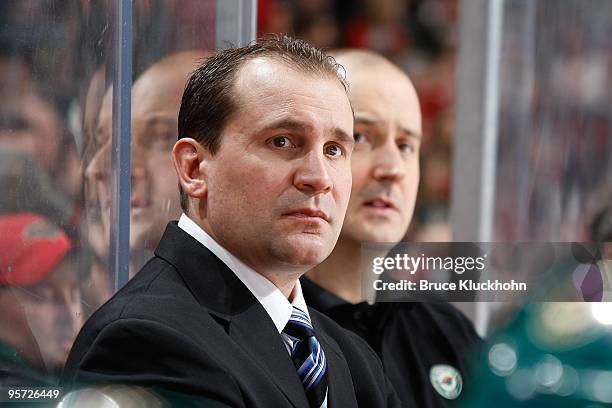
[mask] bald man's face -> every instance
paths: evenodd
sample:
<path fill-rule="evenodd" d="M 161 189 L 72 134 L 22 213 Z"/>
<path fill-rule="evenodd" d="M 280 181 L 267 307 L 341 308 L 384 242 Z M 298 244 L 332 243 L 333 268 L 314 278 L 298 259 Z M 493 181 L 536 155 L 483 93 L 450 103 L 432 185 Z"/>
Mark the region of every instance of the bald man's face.
<path fill-rule="evenodd" d="M 351 67 L 350 61 L 338 60 L 346 67 L 350 86 L 349 95 L 355 114 L 355 137 L 356 143 L 352 158 L 353 187 L 347 213 L 341 235 L 341 239 L 348 239 L 359 242 L 397 242 L 404 236 L 412 218 L 419 181 L 419 153 L 421 138 L 421 115 L 417 95 L 410 81 L 394 67 L 384 64 L 367 67 Z"/>
<path fill-rule="evenodd" d="M 141 246 L 147 249 L 154 249 L 162 235 L 167 222 L 178 217 L 180 213 L 178 182 L 171 157 L 172 148 L 177 138 L 177 119 L 183 90 L 187 79 L 185 69 L 174 65 L 146 72 L 134 85 L 132 103 L 132 172 L 131 225 L 130 240 L 132 247 Z"/>
<path fill-rule="evenodd" d="M 167 65 L 162 68 L 155 68 L 146 72 L 134 84 L 132 91 L 132 177 L 130 229 L 130 250 L 154 249 L 159 241 L 168 220 L 178 218 L 180 211 L 177 177 L 171 159 L 171 151 L 176 138 L 177 120 L 181 97 L 187 78 L 187 68 L 176 65 Z M 95 186 L 95 195 L 100 202 L 106 242 L 109 236 L 111 199 L 110 190 L 112 111 L 112 90 L 106 94 L 101 107 L 95 135 L 100 148 L 88 167 L 86 174 L 89 182 Z"/>

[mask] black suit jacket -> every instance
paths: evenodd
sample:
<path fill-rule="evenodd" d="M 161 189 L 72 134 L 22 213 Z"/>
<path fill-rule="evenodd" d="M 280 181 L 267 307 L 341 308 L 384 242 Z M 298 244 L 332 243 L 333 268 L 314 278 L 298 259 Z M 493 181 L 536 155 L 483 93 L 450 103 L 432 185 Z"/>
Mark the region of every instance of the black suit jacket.
<path fill-rule="evenodd" d="M 167 227 L 154 256 L 131 281 L 120 290 L 87 321 L 74 343 L 65 368 L 62 383 L 68 390 L 90 384 L 119 383 L 150 387 L 163 394 L 182 395 L 193 401 L 207 401 L 234 407 L 308 407 L 307 399 L 288 352 L 273 322 L 263 307 L 228 267 L 206 248 L 172 222 Z M 309 308 L 311 319 L 328 361 L 328 407 L 399 407 L 396 395 L 383 372 L 381 362 L 369 346 L 358 336 L 342 328 L 325 316 Z"/>

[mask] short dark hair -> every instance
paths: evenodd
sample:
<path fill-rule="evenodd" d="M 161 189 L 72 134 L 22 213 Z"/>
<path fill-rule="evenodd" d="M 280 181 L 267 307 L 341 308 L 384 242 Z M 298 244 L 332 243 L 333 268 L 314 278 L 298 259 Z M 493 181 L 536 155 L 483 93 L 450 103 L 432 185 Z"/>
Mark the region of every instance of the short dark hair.
<path fill-rule="evenodd" d="M 178 138 L 192 137 L 213 154 L 217 153 L 221 142 L 220 138 L 230 116 L 239 107 L 234 88 L 236 74 L 245 62 L 258 57 L 267 57 L 283 63 L 302 72 L 321 75 L 337 79 L 347 91 L 348 86 L 343 75 L 344 71 L 334 58 L 304 41 L 284 35 L 272 34 L 257 40 L 243 47 L 220 50 L 203 62 L 191 75 L 184 90 L 178 118 Z M 180 189 L 182 209 L 187 212 L 187 195 Z"/>

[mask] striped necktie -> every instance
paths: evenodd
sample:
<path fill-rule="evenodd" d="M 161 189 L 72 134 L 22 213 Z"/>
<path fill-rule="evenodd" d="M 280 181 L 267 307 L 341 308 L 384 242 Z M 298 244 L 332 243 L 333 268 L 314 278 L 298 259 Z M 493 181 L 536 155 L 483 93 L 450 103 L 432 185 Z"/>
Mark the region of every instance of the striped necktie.
<path fill-rule="evenodd" d="M 323 350 L 315 336 L 314 330 L 308 315 L 303 311 L 293 306 L 292 314 L 288 322 L 283 331 L 290 343 L 291 353 L 291 357 L 296 368 L 299 377 L 305 390 L 308 401 L 311 408 L 327 408 L 327 393 L 328 389 L 327 380 L 327 365 L 325 355 Z"/>

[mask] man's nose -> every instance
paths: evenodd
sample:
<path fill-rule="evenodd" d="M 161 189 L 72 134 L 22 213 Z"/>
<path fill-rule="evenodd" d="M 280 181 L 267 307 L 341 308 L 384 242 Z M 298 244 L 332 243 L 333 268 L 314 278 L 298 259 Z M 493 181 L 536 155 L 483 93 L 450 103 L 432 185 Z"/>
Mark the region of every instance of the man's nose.
<path fill-rule="evenodd" d="M 131 160 L 131 165 L 132 179 L 133 181 L 146 178 L 146 165 L 144 155 L 137 153 L 133 152 Z"/>
<path fill-rule="evenodd" d="M 148 176 L 147 167 L 147 159 L 146 150 L 140 146 L 134 146 L 133 144 L 131 152 L 131 171 L 132 181 L 133 185 L 145 180 Z"/>
<path fill-rule="evenodd" d="M 90 162 L 87 166 L 85 170 L 85 177 L 89 182 L 93 182 L 101 180 L 105 178 L 109 174 L 110 170 L 110 165 L 111 159 L 110 154 L 111 150 L 111 146 L 108 144 L 103 146 L 95 153 Z"/>
<path fill-rule="evenodd" d="M 318 151 L 312 150 L 300 159 L 299 165 L 296 171 L 294 179 L 294 185 L 300 190 L 314 195 L 329 192 L 333 188 L 333 183 L 328 171 L 326 160 L 322 150 Z"/>
<path fill-rule="evenodd" d="M 398 147 L 393 140 L 393 142 L 386 143 L 373 151 L 374 156 L 373 177 L 379 181 L 386 181 L 397 182 L 402 180 L 406 176 L 406 172 L 404 160 Z"/>

